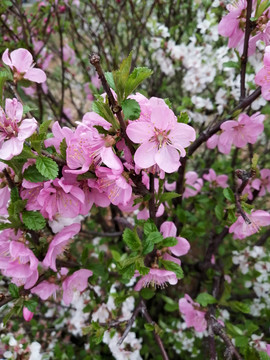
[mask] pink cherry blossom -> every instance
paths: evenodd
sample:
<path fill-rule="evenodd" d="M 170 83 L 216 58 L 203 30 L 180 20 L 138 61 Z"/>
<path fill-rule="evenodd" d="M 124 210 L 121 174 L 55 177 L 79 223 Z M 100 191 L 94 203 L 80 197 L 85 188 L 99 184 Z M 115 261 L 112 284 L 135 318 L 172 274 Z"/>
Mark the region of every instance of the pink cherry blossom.
<path fill-rule="evenodd" d="M 155 287 L 159 287 L 164 288 L 164 287 L 167 282 L 172 285 L 175 285 L 178 281 L 175 273 L 171 271 L 160 269 L 155 269 L 151 268 L 148 274 L 142 277 L 138 282 L 134 288 L 135 291 L 140 291 L 143 287 L 147 287 L 150 285 Z"/>
<path fill-rule="evenodd" d="M 6 49 L 2 56 L 3 62 L 11 68 L 14 74 L 14 80 L 17 81 L 22 79 L 26 79 L 38 83 L 42 83 L 46 81 L 46 75 L 44 71 L 40 69 L 34 68 L 33 58 L 31 54 L 28 50 L 21 48 L 12 51 L 9 55 L 9 49 Z"/>
<path fill-rule="evenodd" d="M 88 284 L 88 278 L 93 275 L 93 272 L 89 270 L 85 269 L 82 269 L 75 272 L 64 280 L 62 285 L 63 287 L 63 300 L 66 305 L 68 305 L 72 302 L 73 298 L 74 292 L 78 291 L 82 292 L 83 291 L 87 288 Z"/>
<path fill-rule="evenodd" d="M 196 195 L 200 192 L 203 185 L 203 180 L 197 176 L 199 175 L 194 171 L 190 171 L 185 174 L 185 190 L 183 194 L 183 198 L 187 198 L 192 197 Z"/>
<path fill-rule="evenodd" d="M 43 265 L 46 267 L 50 267 L 52 270 L 57 271 L 56 266 L 56 257 L 60 254 L 62 254 L 65 248 L 71 240 L 71 238 L 75 236 L 80 230 L 81 225 L 77 223 L 75 223 L 71 225 L 66 227 L 57 234 L 53 239 L 50 244 L 46 255 L 43 261 Z"/>
<path fill-rule="evenodd" d="M 256 75 L 255 78 L 255 83 L 260 86 L 261 86 L 262 96 L 265 100 L 270 100 L 270 46 L 267 46 L 265 50 L 264 59 L 263 58 L 264 66 Z"/>
<path fill-rule="evenodd" d="M 73 135 L 73 131 L 70 128 L 66 127 L 60 127 L 59 122 L 55 122 L 52 127 L 52 132 L 54 136 L 55 137 L 50 138 L 45 140 L 44 143 L 46 147 L 54 146 L 57 152 L 60 153 L 60 144 L 63 140 L 64 139 L 65 139 L 68 146 L 69 142 Z"/>
<path fill-rule="evenodd" d="M 219 34 L 225 37 L 229 37 L 228 48 L 235 48 L 239 43 L 244 36 L 245 22 L 246 21 L 245 14 L 245 10 L 247 6 L 247 0 L 239 0 L 227 5 L 227 9 L 230 13 L 223 17 L 218 26 L 218 30 Z"/>
<path fill-rule="evenodd" d="M 157 105 L 152 108 L 150 121 L 143 121 L 139 120 L 131 122 L 126 129 L 128 137 L 135 143 L 141 144 L 135 153 L 134 158 L 136 165 L 143 169 L 148 168 L 157 164 L 161 170 L 170 173 L 177 171 L 180 165 L 179 156 L 185 157 L 186 153 L 184 148 L 190 145 L 191 142 L 195 140 L 196 135 L 194 129 L 189 125 L 177 122 L 177 119 L 174 114 L 167 105 Z"/>
<path fill-rule="evenodd" d="M 53 283 L 51 283 L 48 281 L 44 280 L 36 286 L 31 289 L 31 293 L 34 294 L 38 295 L 42 300 L 47 300 L 50 296 L 54 295 L 55 297 L 56 292 L 59 288 L 59 286 Z"/>
<path fill-rule="evenodd" d="M 218 177 L 213 169 L 209 169 L 209 173 L 203 175 L 203 178 L 211 183 L 210 186 L 214 186 L 212 187 L 218 186 L 224 188 L 228 187 L 227 180 L 228 182 L 228 176 L 226 175 L 218 175 Z"/>
<path fill-rule="evenodd" d="M 262 169 L 260 172 L 261 177 L 262 178 L 253 180 L 251 185 L 254 189 L 259 190 L 260 190 L 258 195 L 260 196 L 264 196 L 268 190 L 269 194 L 270 192 L 270 169 Z"/>
<path fill-rule="evenodd" d="M 260 227 L 270 225 L 270 215 L 268 212 L 261 210 L 255 210 L 257 211 L 252 211 L 251 214 L 246 214 L 249 219 L 251 222 L 251 224 L 246 223 L 242 216 L 239 216 L 235 223 L 232 224 L 229 229 L 229 233 L 234 233 L 233 238 L 236 239 L 243 239 L 256 233 L 259 231 Z"/>
<path fill-rule="evenodd" d="M 184 298 L 179 299 L 179 309 L 180 311 L 184 316 L 187 327 L 194 327 L 195 331 L 200 332 L 202 332 L 206 330 L 207 326 L 207 322 L 205 318 L 206 312 L 198 310 L 201 306 L 199 304 L 194 302 L 188 294 L 185 294 Z"/>
<path fill-rule="evenodd" d="M 171 237 L 176 237 L 176 238 L 178 242 L 175 246 L 167 248 L 176 256 L 181 256 L 187 254 L 190 248 L 190 244 L 189 243 L 185 238 L 181 237 L 177 237 L 177 229 L 174 223 L 170 221 L 165 221 L 160 227 L 160 231 L 162 234 L 164 238 Z"/>
<path fill-rule="evenodd" d="M 32 317 L 33 319 L 34 313 L 29 310 L 28 309 L 28 308 L 24 306 L 23 309 L 23 314 L 24 320 L 28 322 L 31 321 Z"/>
<path fill-rule="evenodd" d="M 15 98 L 11 99 L 6 99 L 5 106 L 5 112 L 0 106 L 0 159 L 9 160 L 22 152 L 24 141 L 33 134 L 37 127 L 37 123 L 34 118 L 30 119 L 24 119 L 22 122 L 23 108 L 21 103 Z"/>

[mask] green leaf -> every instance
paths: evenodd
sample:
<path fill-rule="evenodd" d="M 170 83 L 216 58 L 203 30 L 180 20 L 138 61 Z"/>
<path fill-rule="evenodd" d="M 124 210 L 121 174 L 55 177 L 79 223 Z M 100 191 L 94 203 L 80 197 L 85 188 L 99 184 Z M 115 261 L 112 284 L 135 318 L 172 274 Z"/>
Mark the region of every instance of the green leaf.
<path fill-rule="evenodd" d="M 237 216 L 235 214 L 235 210 L 233 209 L 229 209 L 228 212 L 228 219 L 230 223 L 232 223 L 236 221 L 237 220 Z"/>
<path fill-rule="evenodd" d="M 165 192 L 167 193 L 163 193 L 160 198 L 160 202 L 163 202 L 171 200 L 175 198 L 180 197 L 180 194 L 173 192 Z"/>
<path fill-rule="evenodd" d="M 8 223 L 0 223 L 0 231 L 3 230 L 7 229 L 12 228 L 12 224 Z"/>
<path fill-rule="evenodd" d="M 45 134 L 39 134 L 35 133 L 31 136 L 30 140 L 32 148 L 40 155 L 41 154 L 42 146 L 43 142 L 45 138 Z"/>
<path fill-rule="evenodd" d="M 35 299 L 28 299 L 30 300 L 26 300 L 24 303 L 24 306 L 27 307 L 28 310 L 34 313 L 38 304 L 38 301 Z"/>
<path fill-rule="evenodd" d="M 133 231 L 127 228 L 126 228 L 123 234 L 123 239 L 127 246 L 133 251 L 138 251 L 141 247 L 141 242 L 135 228 Z"/>
<path fill-rule="evenodd" d="M 270 356 L 265 352 L 263 351 L 259 351 L 259 354 L 260 360 L 270 360 Z"/>
<path fill-rule="evenodd" d="M 49 179 L 40 174 L 41 173 L 37 170 L 36 165 L 31 165 L 24 171 L 23 176 L 25 179 L 29 181 L 34 183 L 43 182 L 48 180 Z"/>
<path fill-rule="evenodd" d="M 158 230 L 152 219 L 149 219 L 145 222 L 144 227 L 144 233 L 146 236 L 153 232 L 157 232 Z"/>
<path fill-rule="evenodd" d="M 177 264 L 171 261 L 166 260 L 162 260 L 161 262 L 163 266 L 164 266 L 166 270 L 171 271 L 175 273 L 178 279 L 182 279 L 184 276 L 184 274 L 182 268 Z"/>
<path fill-rule="evenodd" d="M 195 301 L 202 305 L 204 307 L 205 307 L 209 304 L 213 304 L 217 302 L 217 300 L 211 295 L 205 292 L 204 293 L 200 293 L 197 297 Z"/>
<path fill-rule="evenodd" d="M 44 228 L 46 224 L 46 220 L 44 218 L 41 213 L 33 211 L 24 211 L 22 214 L 23 223 L 24 223 L 26 227 L 30 230 L 40 230 Z"/>
<path fill-rule="evenodd" d="M 17 187 L 15 187 L 11 189 L 10 196 L 11 201 L 14 202 L 18 200 L 22 200 L 21 199 L 19 195 L 19 192 Z"/>
<path fill-rule="evenodd" d="M 222 204 L 219 204 L 215 206 L 215 214 L 218 220 L 221 221 L 223 220 L 224 214 L 224 208 Z"/>
<path fill-rule="evenodd" d="M 181 112 L 180 115 L 177 120 L 179 123 L 183 123 L 187 124 L 189 121 L 189 117 L 187 113 L 188 112 Z"/>
<path fill-rule="evenodd" d="M 148 300 L 155 296 L 155 291 L 153 289 L 149 288 L 144 288 L 140 291 L 140 295 L 145 299 Z"/>
<path fill-rule="evenodd" d="M 229 305 L 233 311 L 234 310 L 235 312 L 239 312 L 239 311 L 243 313 L 248 314 L 250 313 L 250 309 L 249 305 L 246 304 L 238 301 L 231 301 L 230 300 Z"/>
<path fill-rule="evenodd" d="M 58 174 L 58 167 L 57 163 L 50 158 L 43 156 L 39 156 L 36 161 L 36 167 L 40 174 L 52 180 L 56 178 Z"/>
<path fill-rule="evenodd" d="M 107 81 L 110 87 L 111 88 L 115 91 L 116 89 L 114 81 L 112 72 L 105 72 L 105 74 L 104 74 Z"/>
<path fill-rule="evenodd" d="M 121 258 L 121 256 L 119 252 L 115 250 L 111 250 L 111 252 L 113 259 L 117 262 L 119 262 Z"/>
<path fill-rule="evenodd" d="M 66 159 L 66 155 L 67 145 L 66 140 L 64 137 L 60 144 L 59 149 L 60 147 L 60 152 L 61 156 L 65 161 Z"/>
<path fill-rule="evenodd" d="M 223 66 L 229 68 L 233 68 L 240 69 L 240 66 L 238 62 L 230 61 L 226 62 L 225 63 L 224 61 Z"/>
<path fill-rule="evenodd" d="M 164 309 L 169 312 L 177 311 L 178 310 L 179 312 L 179 305 L 177 303 L 171 304 L 167 304 L 169 303 L 165 304 Z"/>
<path fill-rule="evenodd" d="M 223 193 L 225 198 L 231 202 L 234 203 L 235 201 L 235 197 L 233 192 L 232 189 L 228 188 L 224 188 L 226 189 L 223 189 Z"/>
<path fill-rule="evenodd" d="M 39 130 L 39 134 L 47 134 L 48 130 L 49 127 L 52 121 L 53 120 L 47 120 L 45 121 L 40 125 Z"/>
<path fill-rule="evenodd" d="M 123 101 L 122 101 L 121 105 L 124 115 L 124 119 L 127 120 L 127 119 L 131 120 L 135 120 L 139 118 L 141 111 L 140 105 L 139 104 L 136 100 L 132 99 L 127 99 Z"/>
<path fill-rule="evenodd" d="M 110 123 L 111 123 L 115 130 L 119 128 L 119 125 L 115 117 L 114 116 L 110 107 L 106 102 L 105 104 L 103 98 L 99 99 L 93 102 L 92 105 L 92 111 L 96 112 L 98 114 Z"/>
<path fill-rule="evenodd" d="M 234 337 L 240 335 L 242 336 L 243 334 L 243 332 L 239 327 L 228 322 L 226 323 L 226 327 L 229 333 Z"/>
<path fill-rule="evenodd" d="M 249 342 L 249 338 L 245 336 L 239 336 L 235 337 L 235 343 L 236 347 L 247 347 Z"/>
<path fill-rule="evenodd" d="M 117 95 L 117 99 L 120 104 L 121 104 L 124 99 L 125 101 L 125 89 L 126 85 L 129 75 L 131 65 L 132 57 L 132 51 L 127 58 L 123 60 L 118 71 L 113 71 L 113 77 L 115 85 Z"/>
<path fill-rule="evenodd" d="M 125 97 L 129 96 L 130 94 L 134 92 L 134 91 L 144 80 L 152 75 L 153 71 L 146 67 L 136 67 L 129 76 L 126 83 L 125 88 Z"/>
<path fill-rule="evenodd" d="M 177 245 L 178 241 L 175 237 L 168 237 L 166 238 L 160 242 L 159 241 L 158 246 L 159 248 L 168 247 L 172 247 L 176 245 Z"/>
<path fill-rule="evenodd" d="M 145 330 L 148 331 L 154 331 L 155 329 L 155 325 L 154 324 L 146 323 L 144 325 Z"/>
<path fill-rule="evenodd" d="M 3 108 L 3 89 L 6 81 L 10 80 L 11 81 L 13 80 L 13 76 L 9 68 L 8 67 L 4 67 L 0 69 L 0 104 Z"/>
<path fill-rule="evenodd" d="M 9 285 L 9 291 L 12 297 L 15 298 L 19 298 L 20 294 L 19 296 L 19 289 L 15 284 L 11 283 Z"/>
<path fill-rule="evenodd" d="M 78 182 L 79 181 L 83 180 L 96 178 L 96 175 L 92 172 L 88 171 L 88 172 L 81 174 L 80 173 L 77 177 Z"/>

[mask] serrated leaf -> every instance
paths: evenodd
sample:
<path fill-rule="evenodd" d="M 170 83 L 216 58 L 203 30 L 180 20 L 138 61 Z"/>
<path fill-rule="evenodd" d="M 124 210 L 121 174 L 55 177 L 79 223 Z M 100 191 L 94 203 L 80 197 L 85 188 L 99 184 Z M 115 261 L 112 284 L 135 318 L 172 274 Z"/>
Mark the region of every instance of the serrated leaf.
<path fill-rule="evenodd" d="M 45 134 L 39 134 L 35 133 L 30 137 L 31 147 L 39 154 L 41 154 L 42 146 L 43 142 L 45 138 Z"/>
<path fill-rule="evenodd" d="M 237 336 L 241 335 L 239 336 L 243 335 L 243 331 L 238 327 L 237 326 L 232 324 L 228 322 L 226 323 L 226 327 L 228 331 L 233 337 Z"/>
<path fill-rule="evenodd" d="M 48 179 L 52 179 L 52 180 L 56 178 L 58 174 L 58 166 L 56 162 L 51 159 L 44 156 L 39 156 L 36 161 L 36 167 L 40 174 L 48 178 Z"/>
<path fill-rule="evenodd" d="M 48 178 L 47 178 L 40 174 L 40 173 L 37 169 L 35 165 L 31 165 L 24 171 L 23 176 L 26 180 L 34 183 L 43 182 L 48 180 Z"/>
<path fill-rule="evenodd" d="M 59 147 L 61 156 L 65 161 L 66 159 L 66 155 L 67 145 L 66 140 L 64 137 L 63 140 L 61 142 Z"/>
<path fill-rule="evenodd" d="M 222 221 L 222 220 L 224 216 L 224 207 L 220 204 L 219 204 L 215 206 L 215 214 L 218 220 Z"/>
<path fill-rule="evenodd" d="M 228 188 L 224 188 L 226 189 L 223 189 L 223 193 L 225 198 L 231 202 L 234 203 L 235 201 L 235 197 L 233 192 L 232 189 Z"/>
<path fill-rule="evenodd" d="M 136 100 L 132 99 L 127 99 L 123 101 L 122 101 L 121 105 L 124 115 L 124 119 L 127 120 L 135 120 L 139 118 L 141 111 L 140 105 L 139 104 Z"/>
<path fill-rule="evenodd" d="M 230 300 L 229 305 L 231 308 L 233 310 L 237 312 L 239 312 L 239 311 L 243 313 L 248 314 L 250 313 L 250 309 L 249 305 L 246 304 L 238 301 L 231 301 Z"/>
<path fill-rule="evenodd" d="M 114 80 L 117 97 L 119 103 L 122 103 L 123 100 L 125 100 L 125 89 L 129 74 L 131 65 L 132 57 L 132 51 L 127 58 L 123 60 L 123 61 L 120 66 L 119 70 L 113 71 L 113 78 Z"/>
<path fill-rule="evenodd" d="M 152 75 L 153 71 L 146 67 L 136 67 L 129 76 L 126 83 L 125 88 L 125 97 L 127 97 L 134 92 L 135 89 L 146 79 Z"/>
<path fill-rule="evenodd" d="M 138 251 L 141 247 L 141 242 L 136 230 L 133 230 L 133 231 L 128 228 L 126 228 L 123 234 L 123 239 L 127 246 L 133 251 Z"/>
<path fill-rule="evenodd" d="M 177 245 L 178 241 L 175 237 L 168 237 L 166 238 L 160 242 L 159 241 L 158 246 L 159 248 L 168 247 L 172 247 L 176 245 Z"/>
<path fill-rule="evenodd" d="M 226 62 L 224 62 L 223 65 L 223 67 L 231 68 L 240 69 L 240 66 L 238 62 L 230 61 Z"/>
<path fill-rule="evenodd" d="M 98 99 L 92 103 L 92 111 L 96 112 L 98 114 L 110 123 L 111 123 L 115 130 L 119 128 L 119 125 L 111 110 L 110 106 L 106 103 L 103 102 L 103 99 Z"/>
<path fill-rule="evenodd" d="M 205 307 L 209 304 L 213 304 L 217 302 L 217 300 L 211 295 L 205 292 L 204 293 L 200 293 L 195 300 L 197 302 L 204 307 Z"/>
<path fill-rule="evenodd" d="M 119 262 L 121 258 L 121 256 L 119 252 L 115 250 L 111 250 L 111 252 L 113 259 L 117 262 Z"/>
<path fill-rule="evenodd" d="M 236 337 L 235 338 L 235 343 L 236 347 L 244 347 L 248 346 L 249 340 L 249 338 L 245 336 L 238 336 Z"/>
<path fill-rule="evenodd" d="M 17 187 L 15 187 L 11 189 L 10 196 L 11 201 L 14 202 L 18 200 L 22 200 L 21 199 L 19 195 L 19 192 Z"/>
<path fill-rule="evenodd" d="M 7 229 L 12 228 L 12 224 L 8 223 L 0 223 L 0 231 L 3 230 Z"/>
<path fill-rule="evenodd" d="M 26 227 L 30 230 L 40 230 L 44 228 L 46 224 L 46 220 L 44 218 L 41 213 L 33 211 L 24 211 L 22 214 L 23 223 L 24 223 Z"/>
<path fill-rule="evenodd" d="M 180 197 L 180 194 L 173 192 L 165 192 L 167 193 L 163 193 L 160 198 L 160 202 L 163 202 L 171 200 L 175 198 Z"/>
<path fill-rule="evenodd" d="M 152 219 L 148 219 L 145 223 L 144 226 L 143 231 L 144 229 L 144 233 L 146 236 L 153 232 L 159 231 L 158 230 Z"/>
<path fill-rule="evenodd" d="M 12 297 L 15 298 L 19 298 L 19 289 L 15 284 L 11 283 L 9 285 L 9 291 Z"/>
<path fill-rule="evenodd" d="M 189 121 L 189 117 L 187 113 L 188 112 L 181 112 L 179 116 L 178 117 L 177 121 L 180 123 L 182 123 L 187 124 Z"/>
<path fill-rule="evenodd" d="M 171 271 L 175 273 L 178 279 L 182 279 L 184 276 L 184 274 L 182 268 L 177 264 L 171 261 L 166 260 L 162 260 L 161 262 L 163 266 L 164 266 L 166 270 Z"/>
<path fill-rule="evenodd" d="M 39 130 L 39 134 L 47 134 L 48 130 L 49 127 L 52 121 L 53 120 L 47 120 L 45 121 L 40 125 Z"/>
<path fill-rule="evenodd" d="M 115 91 L 116 89 L 114 81 L 112 72 L 105 72 L 105 77 L 110 87 L 111 88 Z"/>
<path fill-rule="evenodd" d="M 35 299 L 28 299 L 30 300 L 26 300 L 24 303 L 24 306 L 27 307 L 28 310 L 34 313 L 38 304 L 38 301 Z"/>

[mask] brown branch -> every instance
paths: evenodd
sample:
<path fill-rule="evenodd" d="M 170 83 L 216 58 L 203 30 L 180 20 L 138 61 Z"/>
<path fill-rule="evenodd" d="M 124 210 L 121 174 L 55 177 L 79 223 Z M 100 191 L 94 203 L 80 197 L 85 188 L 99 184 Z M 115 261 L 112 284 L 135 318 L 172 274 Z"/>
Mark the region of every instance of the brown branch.
<path fill-rule="evenodd" d="M 9 173 L 8 173 L 7 169 L 3 169 L 3 173 L 5 176 L 8 183 L 9 188 L 12 189 L 16 187 L 15 183 L 14 182 L 11 178 Z"/>
<path fill-rule="evenodd" d="M 57 22 L 59 35 L 60 39 L 60 50 L 61 70 L 61 93 L 60 110 L 59 123 L 61 124 L 64 104 L 65 84 L 64 85 L 65 79 L 65 70 L 64 59 L 63 46 L 64 48 L 63 39 L 63 35 L 62 30 L 60 17 L 58 11 L 58 7 L 59 6 L 55 5 L 55 9 Z"/>
<path fill-rule="evenodd" d="M 244 42 L 243 53 L 241 57 L 241 67 L 240 88 L 240 100 L 244 100 L 246 91 L 245 86 L 246 68 L 248 56 L 248 48 L 250 35 L 252 30 L 250 18 L 251 17 L 252 7 L 253 0 L 247 0 L 247 1 L 246 24 Z"/>
<path fill-rule="evenodd" d="M 156 212 L 155 197 L 154 180 L 154 176 L 151 172 L 150 175 L 150 189 L 151 197 L 149 201 L 149 211 L 150 217 L 154 222 L 156 225 Z"/>

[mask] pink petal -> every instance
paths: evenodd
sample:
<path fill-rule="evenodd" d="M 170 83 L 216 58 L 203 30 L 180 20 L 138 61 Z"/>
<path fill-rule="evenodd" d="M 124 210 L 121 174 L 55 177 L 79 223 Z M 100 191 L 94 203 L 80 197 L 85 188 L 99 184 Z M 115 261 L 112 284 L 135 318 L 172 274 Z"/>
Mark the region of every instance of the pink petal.
<path fill-rule="evenodd" d="M 31 54 L 28 50 L 21 48 L 11 51 L 10 56 L 12 64 L 16 69 L 19 73 L 26 73 L 30 68 L 33 62 L 33 58 Z"/>
<path fill-rule="evenodd" d="M 26 119 L 22 121 L 20 127 L 19 126 L 18 139 L 19 141 L 23 141 L 31 136 L 35 131 L 37 127 L 37 121 L 33 118 L 31 119 Z"/>
<path fill-rule="evenodd" d="M 190 249 L 190 245 L 188 241 L 185 238 L 181 237 L 177 237 L 178 243 L 174 246 L 169 248 L 173 254 L 177 256 L 181 256 L 187 254 Z"/>
<path fill-rule="evenodd" d="M 169 135 L 169 139 L 171 140 L 172 144 L 177 146 L 188 147 L 192 141 L 193 142 L 196 138 L 196 133 L 194 129 L 190 126 L 186 124 L 180 123 L 176 123 L 174 127 Z"/>
<path fill-rule="evenodd" d="M 155 156 L 158 150 L 158 147 L 156 143 L 152 142 L 146 142 L 142 144 L 141 144 L 139 148 L 136 151 L 134 156 L 134 160 L 137 166 L 141 168 L 148 168 L 152 166 L 156 163 Z"/>
<path fill-rule="evenodd" d="M 154 134 L 154 126 L 150 122 L 138 121 L 134 121 L 127 126 L 126 131 L 127 134 L 130 139 L 135 143 L 144 143 L 148 141 Z"/>
<path fill-rule="evenodd" d="M 46 81 L 47 78 L 45 72 L 43 70 L 36 68 L 32 68 L 28 70 L 24 76 L 25 79 L 38 83 L 42 83 Z"/>
<path fill-rule="evenodd" d="M 170 221 L 165 221 L 160 227 L 160 231 L 162 234 L 164 238 L 171 237 L 176 237 L 177 231 L 177 229 L 174 223 Z"/>
<path fill-rule="evenodd" d="M 7 65 L 11 67 L 12 67 L 12 63 L 9 56 L 9 49 L 6 49 L 3 54 L 2 57 L 2 61 Z"/>
<path fill-rule="evenodd" d="M 178 169 L 180 165 L 179 156 L 180 158 L 178 151 L 174 148 L 165 144 L 156 152 L 155 157 L 155 161 L 162 170 L 168 173 L 172 173 L 178 170 Z"/>

